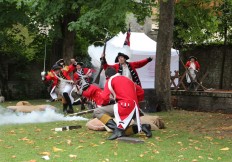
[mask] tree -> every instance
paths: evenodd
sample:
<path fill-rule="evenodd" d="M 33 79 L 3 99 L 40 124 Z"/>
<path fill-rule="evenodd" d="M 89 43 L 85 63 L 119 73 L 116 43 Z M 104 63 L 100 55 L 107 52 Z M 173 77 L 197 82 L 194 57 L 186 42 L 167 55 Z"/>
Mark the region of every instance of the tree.
<path fill-rule="evenodd" d="M 105 33 L 104 27 L 113 33 L 115 33 L 125 28 L 125 17 L 127 12 L 135 12 L 141 21 L 147 16 L 151 15 L 151 5 L 154 4 L 153 0 L 147 0 L 142 2 L 138 2 L 131 0 L 119 0 L 115 1 L 109 0 L 95 0 L 97 1 L 89 0 L 58 0 L 54 1 L 46 0 L 33 0 L 29 1 L 25 0 L 21 0 L 31 8 L 31 17 L 34 22 L 41 26 L 50 26 L 52 27 L 49 34 L 49 37 L 53 37 L 53 41 L 54 41 L 60 38 L 62 41 L 62 54 L 63 58 L 68 60 L 74 56 L 75 43 L 78 42 L 76 35 L 80 37 L 88 38 L 91 43 L 91 40 L 98 40 L 103 38 Z"/>
<path fill-rule="evenodd" d="M 165 111 L 170 110 L 172 109 L 171 102 L 170 81 L 170 62 L 173 32 L 174 14 L 174 1 L 172 0 L 161 0 L 160 3 L 159 23 L 159 27 L 157 39 L 157 49 L 155 71 L 155 91 L 157 99 L 157 102 L 161 109 L 161 110 Z"/>
<path fill-rule="evenodd" d="M 232 33 L 231 29 L 232 23 L 231 13 L 232 7 L 232 0 L 217 0 L 219 1 L 211 0 L 177 0 L 175 7 L 175 15 L 174 42 L 176 46 L 180 47 L 187 44 L 211 44 L 213 43 L 222 44 L 226 41 L 228 43 L 232 43 Z"/>

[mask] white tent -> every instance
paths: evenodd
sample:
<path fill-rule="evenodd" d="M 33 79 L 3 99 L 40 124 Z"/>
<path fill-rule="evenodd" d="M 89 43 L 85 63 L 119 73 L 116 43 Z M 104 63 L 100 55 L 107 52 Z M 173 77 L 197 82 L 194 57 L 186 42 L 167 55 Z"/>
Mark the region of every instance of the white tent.
<path fill-rule="evenodd" d="M 111 39 L 107 42 L 106 51 L 106 59 L 108 64 L 115 64 L 115 59 L 119 51 L 128 55 L 130 59 L 128 60 L 129 62 L 141 60 L 149 57 L 153 57 L 153 61 L 149 63 L 143 67 L 139 69 L 136 69 L 138 73 L 141 82 L 144 89 L 154 88 L 155 71 L 156 47 L 157 43 L 153 40 L 143 33 L 131 32 L 130 41 L 130 47 L 125 45 L 123 45 L 126 37 L 126 32 L 125 34 L 119 33 L 119 34 Z M 90 45 L 88 49 L 89 54 L 92 59 L 92 63 L 94 67 L 99 68 L 100 66 L 100 58 L 103 51 L 103 47 L 95 47 L 94 45 Z M 174 74 L 174 70 L 179 70 L 179 58 L 178 51 L 174 49 L 171 49 L 171 60 L 170 71 Z M 104 73 L 101 74 L 100 86 L 102 87 L 104 84 Z"/>

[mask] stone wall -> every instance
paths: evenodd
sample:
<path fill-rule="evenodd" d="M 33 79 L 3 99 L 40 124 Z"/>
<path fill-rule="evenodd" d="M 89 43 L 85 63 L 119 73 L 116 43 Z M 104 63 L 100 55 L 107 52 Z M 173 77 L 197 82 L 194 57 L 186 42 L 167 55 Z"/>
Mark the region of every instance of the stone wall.
<path fill-rule="evenodd" d="M 220 91 L 216 92 L 206 91 L 198 91 L 194 92 L 186 91 L 177 91 L 173 90 L 171 91 L 172 95 L 171 100 L 172 98 L 172 106 L 175 108 L 179 108 L 185 110 L 193 111 L 210 112 L 211 112 L 232 113 L 232 91 Z M 154 92 L 154 89 L 146 89 L 145 92 L 145 101 L 142 105 L 142 108 L 144 112 L 156 112 L 160 110 L 157 106 L 156 100 L 156 96 Z"/>
<path fill-rule="evenodd" d="M 207 47 L 199 47 L 187 52 L 181 52 L 180 57 L 183 61 L 185 64 L 188 59 L 188 57 L 193 55 L 193 56 L 197 57 L 200 64 L 201 65 L 199 77 L 200 79 L 207 71 L 209 74 L 205 79 L 203 83 L 204 86 L 208 88 L 220 89 L 228 89 L 232 89 L 232 46 L 222 47 L 224 46 L 209 46 Z M 180 61 L 180 74 L 183 74 L 184 70 L 185 70 L 183 65 Z M 223 55 L 225 52 L 225 63 L 223 68 L 222 64 L 223 60 Z M 220 79 L 223 72 L 223 80 L 221 83 Z M 220 86 L 220 84 L 222 84 L 222 88 Z"/>
<path fill-rule="evenodd" d="M 197 92 L 179 91 L 172 91 L 172 100 L 174 105 L 172 106 L 186 110 L 195 111 L 215 112 L 228 113 L 232 113 L 232 91 L 230 92 Z"/>

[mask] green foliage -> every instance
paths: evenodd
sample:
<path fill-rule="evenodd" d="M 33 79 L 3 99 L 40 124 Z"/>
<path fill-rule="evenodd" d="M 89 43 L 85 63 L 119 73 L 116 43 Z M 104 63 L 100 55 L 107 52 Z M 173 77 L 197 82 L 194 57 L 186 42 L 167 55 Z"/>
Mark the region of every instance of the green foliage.
<path fill-rule="evenodd" d="M 175 6 L 175 24 L 174 35 L 175 43 L 179 45 L 188 44 L 205 44 L 219 42 L 217 43 L 222 43 L 225 39 L 225 35 L 223 35 L 225 32 L 226 27 L 228 31 L 226 37 L 229 38 L 232 33 L 231 31 L 232 23 L 231 15 L 232 1 L 224 0 L 219 1 L 209 0 L 194 0 L 196 1 L 188 0 L 180 0 Z"/>

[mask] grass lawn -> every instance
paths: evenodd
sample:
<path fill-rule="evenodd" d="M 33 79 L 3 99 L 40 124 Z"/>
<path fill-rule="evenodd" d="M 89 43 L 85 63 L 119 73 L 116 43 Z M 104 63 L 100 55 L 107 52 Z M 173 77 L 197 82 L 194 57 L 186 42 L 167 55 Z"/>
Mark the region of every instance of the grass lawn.
<path fill-rule="evenodd" d="M 142 134 L 133 136 L 146 141 L 141 144 L 136 144 L 121 142 L 116 140 L 110 141 L 105 139 L 111 134 L 104 131 L 93 131 L 89 130 L 85 127 L 86 121 L 63 121 L 46 123 L 28 124 L 0 125 L 0 162 L 35 162 L 46 161 L 41 157 L 48 155 L 50 159 L 47 161 L 61 162 L 75 161 L 82 162 L 146 162 L 150 161 L 163 162 L 176 162 L 180 161 L 197 162 L 209 162 L 213 161 L 232 162 L 232 114 L 207 113 L 201 112 L 192 112 L 180 110 L 174 110 L 170 112 L 163 112 L 147 115 L 157 115 L 163 118 L 166 128 L 158 131 L 153 131 L 153 137 L 148 139 Z M 78 125 L 82 125 L 82 129 L 73 130 L 69 131 L 55 132 L 53 128 L 69 125 Z M 48 104 L 43 100 L 37 100 L 35 101 L 29 101 L 33 104 Z M 5 107 L 9 105 L 15 105 L 16 102 L 4 102 L 1 106 Z M 61 103 L 56 102 L 51 104 L 61 109 Z M 90 114 L 83 116 L 91 119 Z"/>

